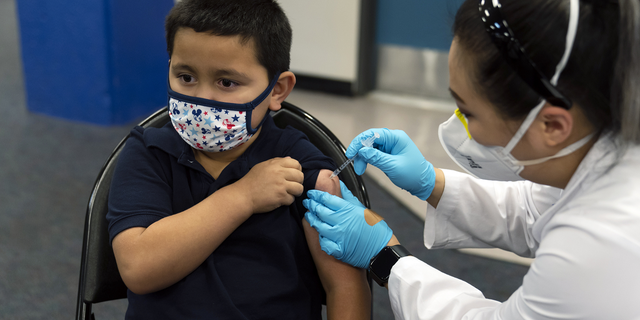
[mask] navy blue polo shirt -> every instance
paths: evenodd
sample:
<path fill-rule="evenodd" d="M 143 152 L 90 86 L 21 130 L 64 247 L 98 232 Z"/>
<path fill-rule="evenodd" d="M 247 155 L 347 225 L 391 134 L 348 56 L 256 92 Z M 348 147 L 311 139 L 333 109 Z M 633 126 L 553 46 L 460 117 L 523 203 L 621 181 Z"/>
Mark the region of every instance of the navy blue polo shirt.
<path fill-rule="evenodd" d="M 302 196 L 291 205 L 281 207 L 269 213 L 255 214 L 240 226 L 194 271 L 176 284 L 154 293 L 143 295 L 128 292 L 129 305 L 125 319 L 320 319 L 323 290 L 304 235 L 302 221 L 306 209 L 302 205 Z M 269 115 L 258 138 L 239 158 L 228 165 L 216 180 L 195 160 L 191 147 L 182 140 L 170 123 L 161 128 L 133 128 L 119 159 L 110 189 L 108 218 L 110 240 L 124 230 L 134 227 L 146 227 L 163 218 L 190 208 L 221 188 L 242 178 L 254 165 L 275 157 L 289 156 L 301 162 L 304 175 L 304 190 L 314 189 L 319 169 L 335 169 L 335 163 L 311 144 L 304 134 L 292 128 L 281 129 L 276 126 Z"/>

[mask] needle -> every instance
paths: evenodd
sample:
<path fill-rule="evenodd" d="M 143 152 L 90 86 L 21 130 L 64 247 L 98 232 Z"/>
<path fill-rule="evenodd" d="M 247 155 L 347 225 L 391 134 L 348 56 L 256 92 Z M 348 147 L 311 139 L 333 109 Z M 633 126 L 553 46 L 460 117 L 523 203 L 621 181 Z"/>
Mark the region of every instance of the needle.
<path fill-rule="evenodd" d="M 357 154 L 350 158 L 346 161 L 338 168 L 331 174 L 330 179 L 331 179 L 338 175 L 345 168 L 354 161 L 357 156 Z M 373 133 L 375 135 L 362 141 L 362 145 L 365 147 L 372 147 L 375 140 L 375 139 L 380 137 L 381 136 L 377 133 Z"/>

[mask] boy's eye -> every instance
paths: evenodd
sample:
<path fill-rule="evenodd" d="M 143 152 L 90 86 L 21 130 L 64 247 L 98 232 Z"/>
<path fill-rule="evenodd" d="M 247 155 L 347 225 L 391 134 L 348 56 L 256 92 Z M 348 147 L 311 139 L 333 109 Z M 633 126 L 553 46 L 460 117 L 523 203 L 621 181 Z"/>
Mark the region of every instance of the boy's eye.
<path fill-rule="evenodd" d="M 222 79 L 221 81 L 220 79 L 220 83 L 223 87 L 228 88 L 230 88 L 235 86 L 238 85 L 237 83 L 231 80 L 227 79 Z"/>
<path fill-rule="evenodd" d="M 194 77 L 193 77 L 190 75 L 184 74 L 186 75 L 180 75 L 179 77 L 183 82 L 190 83 L 195 81 Z"/>

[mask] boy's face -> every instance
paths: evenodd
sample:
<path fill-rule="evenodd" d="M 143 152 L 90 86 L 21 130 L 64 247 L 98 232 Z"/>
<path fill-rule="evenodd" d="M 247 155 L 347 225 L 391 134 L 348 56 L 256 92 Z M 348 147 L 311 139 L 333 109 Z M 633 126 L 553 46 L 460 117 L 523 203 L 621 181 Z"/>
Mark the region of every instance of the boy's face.
<path fill-rule="evenodd" d="M 254 41 L 250 40 L 242 45 L 240 36 L 221 36 L 213 35 L 207 32 L 196 32 L 190 28 L 180 28 L 175 35 L 173 52 L 171 58 L 169 72 L 169 82 L 172 90 L 178 93 L 190 96 L 223 102 L 234 103 L 248 103 L 260 95 L 270 85 L 266 68 L 259 63 L 256 57 Z M 254 109 L 251 126 L 254 128 L 258 126 L 270 107 L 271 93 L 263 102 Z"/>

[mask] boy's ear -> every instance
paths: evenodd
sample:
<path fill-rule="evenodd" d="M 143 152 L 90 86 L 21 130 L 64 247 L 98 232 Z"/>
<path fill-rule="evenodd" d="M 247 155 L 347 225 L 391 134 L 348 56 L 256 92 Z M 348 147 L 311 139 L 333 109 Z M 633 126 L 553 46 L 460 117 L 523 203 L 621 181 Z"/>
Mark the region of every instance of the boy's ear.
<path fill-rule="evenodd" d="M 273 111 L 277 111 L 281 108 L 281 104 L 288 96 L 291 92 L 296 82 L 296 78 L 294 74 L 290 71 L 286 71 L 281 73 L 277 82 L 274 87 L 272 93 L 271 102 L 268 108 Z"/>

